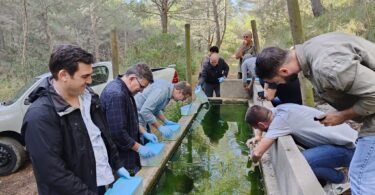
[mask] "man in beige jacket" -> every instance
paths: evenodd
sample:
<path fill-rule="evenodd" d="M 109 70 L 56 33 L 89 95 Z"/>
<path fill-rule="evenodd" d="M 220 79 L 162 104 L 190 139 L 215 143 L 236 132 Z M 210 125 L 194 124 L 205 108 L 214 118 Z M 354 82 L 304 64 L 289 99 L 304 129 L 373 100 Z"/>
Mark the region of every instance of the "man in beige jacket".
<path fill-rule="evenodd" d="M 375 44 L 362 38 L 344 33 L 335 32 L 321 35 L 313 38 L 300 45 L 296 45 L 294 50 L 285 50 L 275 47 L 270 47 L 265 49 L 257 56 L 256 67 L 256 74 L 267 82 L 284 83 L 295 80 L 300 70 L 311 81 L 317 94 L 338 110 L 337 112 L 329 113 L 319 116 L 321 123 L 327 126 L 332 126 L 340 124 L 350 119 L 353 119 L 363 123 L 357 142 L 357 148 L 350 166 L 349 173 L 352 194 L 375 194 L 375 188 L 375 110 Z"/>

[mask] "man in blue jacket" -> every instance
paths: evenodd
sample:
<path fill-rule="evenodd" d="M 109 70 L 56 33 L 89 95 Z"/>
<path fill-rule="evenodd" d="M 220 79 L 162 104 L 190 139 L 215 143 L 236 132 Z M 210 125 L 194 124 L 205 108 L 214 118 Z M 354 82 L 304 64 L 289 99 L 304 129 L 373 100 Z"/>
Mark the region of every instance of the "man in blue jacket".
<path fill-rule="evenodd" d="M 44 195 L 50 194 L 73 195 L 100 195 L 105 193 L 105 186 L 111 184 L 114 180 L 112 168 L 122 177 L 129 178 L 129 173 L 122 167 L 117 149 L 111 139 L 104 120 L 98 95 L 86 86 L 92 82 L 92 65 L 95 60 L 93 55 L 76 46 L 70 45 L 61 45 L 55 49 L 50 58 L 49 67 L 52 76 L 44 79 L 40 85 L 32 93 L 28 98 L 32 103 L 24 117 L 22 132 L 33 167 L 39 194 Z"/>
<path fill-rule="evenodd" d="M 185 81 L 183 81 L 173 84 L 170 82 L 162 80 L 156 80 L 153 84 L 146 88 L 142 93 L 138 93 L 135 97 L 138 112 L 139 116 L 139 122 L 142 129 L 146 129 L 147 125 L 151 125 L 158 129 L 163 136 L 168 138 L 172 136 L 172 131 L 167 125 L 177 124 L 171 121 L 166 118 L 162 111 L 167 105 L 171 99 L 178 101 L 183 101 L 192 95 L 191 85 Z M 166 125 L 163 125 L 156 119 L 159 118 Z"/>

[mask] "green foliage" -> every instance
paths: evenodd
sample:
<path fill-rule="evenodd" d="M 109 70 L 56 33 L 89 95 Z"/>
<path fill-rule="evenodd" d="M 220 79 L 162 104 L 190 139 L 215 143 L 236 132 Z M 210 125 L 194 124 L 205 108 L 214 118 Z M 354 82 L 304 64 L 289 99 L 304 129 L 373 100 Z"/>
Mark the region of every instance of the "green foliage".
<path fill-rule="evenodd" d="M 220 49 L 220 55 L 224 57 L 224 59 L 227 59 L 234 54 L 237 49 L 242 43 L 242 37 L 243 33 L 247 31 L 251 31 L 251 22 L 254 18 L 254 16 L 252 15 L 242 15 L 244 16 L 239 16 L 232 19 L 228 22 L 226 34 Z"/>
<path fill-rule="evenodd" d="M 333 0 L 322 1 L 325 11 L 323 15 L 319 17 L 312 16 L 311 3 L 309 0 L 301 0 L 299 2 L 304 34 L 306 39 L 308 39 L 323 33 L 338 31 L 354 34 L 365 38 L 371 41 L 375 42 L 375 24 L 374 26 L 375 16 L 373 13 L 375 10 L 375 1 Z M 287 9 L 285 2 L 286 1 L 278 0 L 270 4 L 263 2 L 258 2 L 258 7 L 256 11 L 256 16 L 258 23 L 258 27 L 261 44 L 262 47 L 273 46 L 277 45 L 281 47 L 288 48 L 293 45 L 289 23 Z"/>
<path fill-rule="evenodd" d="M 140 39 L 136 42 L 132 48 L 127 48 L 127 54 L 124 60 L 125 60 L 126 67 L 121 67 L 123 71 L 127 67 L 139 62 L 143 62 L 153 67 L 166 67 L 171 64 L 176 64 L 176 69 L 178 72 L 180 80 L 186 80 L 186 56 L 184 42 L 184 37 L 180 35 L 174 34 L 166 34 L 162 33 L 160 34 L 152 35 L 144 39 Z M 194 72 L 198 59 L 199 58 L 193 58 L 192 63 L 192 71 Z M 196 51 L 192 50 L 192 55 L 195 56 Z"/>

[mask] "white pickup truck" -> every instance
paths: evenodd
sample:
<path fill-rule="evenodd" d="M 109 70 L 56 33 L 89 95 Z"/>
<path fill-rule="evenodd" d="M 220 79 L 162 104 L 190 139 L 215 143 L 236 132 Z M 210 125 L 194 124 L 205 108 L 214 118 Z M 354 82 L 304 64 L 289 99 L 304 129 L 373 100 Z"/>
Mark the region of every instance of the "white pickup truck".
<path fill-rule="evenodd" d="M 31 92 L 39 85 L 43 78 L 50 76 L 50 73 L 45 73 L 35 78 L 20 89 L 12 99 L 0 104 L 0 175 L 6 175 L 16 171 L 23 163 L 26 158 L 26 153 L 24 147 L 23 139 L 20 132 L 23 118 L 30 104 L 28 97 Z M 110 82 L 113 78 L 112 66 L 111 62 L 100 62 L 93 65 L 92 84 L 90 85 L 99 95 L 109 81 Z M 152 69 L 154 79 L 162 79 L 170 81 L 173 83 L 178 83 L 178 75 L 176 70 L 174 69 L 175 65 L 170 65 L 166 68 L 158 68 Z"/>

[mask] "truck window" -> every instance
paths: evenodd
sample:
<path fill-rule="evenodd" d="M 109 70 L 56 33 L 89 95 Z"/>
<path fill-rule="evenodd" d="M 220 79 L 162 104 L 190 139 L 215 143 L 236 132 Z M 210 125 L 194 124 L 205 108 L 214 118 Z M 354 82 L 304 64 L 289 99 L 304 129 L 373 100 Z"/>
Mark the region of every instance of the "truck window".
<path fill-rule="evenodd" d="M 32 80 L 28 82 L 23 86 L 11 97 L 6 101 L 2 103 L 4 104 L 2 105 L 10 105 L 17 101 L 32 85 L 40 79 L 41 78 L 33 78 Z"/>
<path fill-rule="evenodd" d="M 109 75 L 109 71 L 107 67 L 105 66 L 95 66 L 97 67 L 93 67 L 92 82 L 90 85 L 90 87 L 92 87 L 101 84 L 106 83 L 108 79 Z"/>

